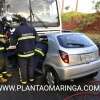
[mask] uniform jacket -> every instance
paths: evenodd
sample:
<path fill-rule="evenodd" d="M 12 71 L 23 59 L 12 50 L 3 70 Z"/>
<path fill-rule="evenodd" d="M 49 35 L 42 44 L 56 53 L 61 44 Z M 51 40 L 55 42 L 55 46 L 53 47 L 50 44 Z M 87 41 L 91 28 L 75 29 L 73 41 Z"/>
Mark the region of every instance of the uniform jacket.
<path fill-rule="evenodd" d="M 12 37 L 13 40 L 12 45 L 16 45 L 17 49 L 17 53 L 24 55 L 25 53 L 25 55 L 28 54 L 32 53 L 35 47 L 36 43 L 36 33 L 35 29 L 30 26 L 26 23 L 22 23 L 24 24 L 19 25 L 14 32 L 13 36 Z"/>

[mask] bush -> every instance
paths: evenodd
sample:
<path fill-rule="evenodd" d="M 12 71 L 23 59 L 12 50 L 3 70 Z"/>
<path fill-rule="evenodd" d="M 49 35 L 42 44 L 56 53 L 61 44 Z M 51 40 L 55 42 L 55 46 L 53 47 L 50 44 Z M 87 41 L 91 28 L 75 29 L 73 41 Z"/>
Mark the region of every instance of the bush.
<path fill-rule="evenodd" d="M 81 18 L 83 14 L 81 13 L 73 12 L 69 12 L 67 13 L 63 13 L 62 16 L 62 22 L 66 22 L 73 21 L 75 19 Z"/>
<path fill-rule="evenodd" d="M 80 31 L 84 29 L 84 27 L 85 27 L 91 24 L 96 21 L 97 17 L 100 17 L 100 15 L 96 14 L 87 14 L 76 12 L 70 12 L 62 14 L 62 21 L 63 23 L 67 22 L 68 25 L 68 22 L 74 23 L 79 26 L 74 29 L 76 31 Z"/>

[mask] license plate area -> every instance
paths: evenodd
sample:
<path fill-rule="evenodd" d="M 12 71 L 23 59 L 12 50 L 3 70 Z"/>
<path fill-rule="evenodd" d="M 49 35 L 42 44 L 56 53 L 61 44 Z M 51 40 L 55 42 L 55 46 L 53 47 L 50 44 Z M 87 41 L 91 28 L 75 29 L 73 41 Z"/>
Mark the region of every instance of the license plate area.
<path fill-rule="evenodd" d="M 82 63 L 88 63 L 96 59 L 96 57 L 95 53 L 90 53 L 88 54 L 83 54 L 81 55 L 81 59 Z"/>

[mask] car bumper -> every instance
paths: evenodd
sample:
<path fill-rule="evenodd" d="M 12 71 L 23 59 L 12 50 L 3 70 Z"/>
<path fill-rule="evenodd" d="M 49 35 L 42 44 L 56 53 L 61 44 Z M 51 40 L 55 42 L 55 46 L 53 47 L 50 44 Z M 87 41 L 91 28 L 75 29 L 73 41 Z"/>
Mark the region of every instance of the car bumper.
<path fill-rule="evenodd" d="M 74 66 L 58 67 L 55 68 L 57 69 L 55 69 L 58 75 L 60 80 L 68 80 L 78 78 L 91 74 L 95 72 L 98 72 L 100 69 L 100 58 L 99 60 L 91 62 L 87 64 L 78 65 Z"/>

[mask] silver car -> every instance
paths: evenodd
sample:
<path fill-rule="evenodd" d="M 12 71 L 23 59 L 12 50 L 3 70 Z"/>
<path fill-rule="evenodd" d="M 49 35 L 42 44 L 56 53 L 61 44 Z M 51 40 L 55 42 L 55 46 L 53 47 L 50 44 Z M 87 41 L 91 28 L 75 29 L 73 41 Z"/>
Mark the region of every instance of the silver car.
<path fill-rule="evenodd" d="M 91 74 L 96 75 L 99 70 L 100 70 L 100 60 L 99 51 L 97 47 L 88 37 L 81 33 L 69 32 L 63 32 L 61 33 L 47 34 L 48 40 L 48 52 L 42 68 L 43 68 L 43 72 L 45 76 L 46 82 L 50 85 L 56 84 L 60 81 L 70 80 L 78 78 L 89 75 Z"/>

